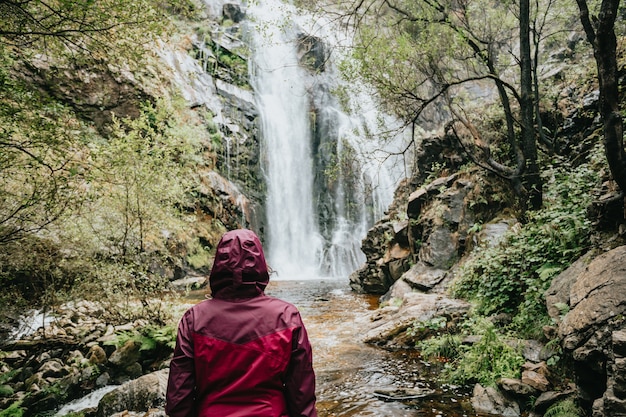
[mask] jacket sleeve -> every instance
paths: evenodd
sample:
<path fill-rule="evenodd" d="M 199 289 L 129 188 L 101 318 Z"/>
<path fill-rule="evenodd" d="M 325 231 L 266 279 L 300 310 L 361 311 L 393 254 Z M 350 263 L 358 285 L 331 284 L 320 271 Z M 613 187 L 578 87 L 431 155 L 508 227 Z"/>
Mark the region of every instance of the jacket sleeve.
<path fill-rule="evenodd" d="M 290 362 L 285 380 L 285 396 L 290 417 L 317 417 L 315 389 L 315 377 L 312 360 L 312 351 L 306 330 L 298 312 L 296 319 L 298 326 L 293 335 L 293 347 Z"/>
<path fill-rule="evenodd" d="M 166 413 L 169 417 L 191 417 L 195 415 L 195 388 L 196 384 L 195 380 L 194 349 L 192 335 L 192 320 L 193 314 L 190 309 L 182 318 L 179 324 L 176 344 L 173 357 L 170 363 L 170 369 L 166 397 L 166 405 L 165 409 Z"/>

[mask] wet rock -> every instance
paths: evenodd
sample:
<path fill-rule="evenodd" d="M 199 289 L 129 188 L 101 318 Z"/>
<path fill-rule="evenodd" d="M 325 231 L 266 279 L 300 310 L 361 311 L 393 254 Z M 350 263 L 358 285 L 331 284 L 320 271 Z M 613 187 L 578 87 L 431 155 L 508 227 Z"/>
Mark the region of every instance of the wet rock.
<path fill-rule="evenodd" d="M 125 410 L 132 411 L 144 411 L 153 408 L 160 408 L 164 406 L 169 370 L 160 370 L 128 382 L 108 393 L 100 400 L 96 414 L 97 417 L 107 417 Z"/>
<path fill-rule="evenodd" d="M 223 9 L 222 13 L 224 19 L 228 19 L 235 23 L 239 23 L 245 18 L 245 14 L 242 9 L 240 5 L 231 3 L 223 4 Z"/>
<path fill-rule="evenodd" d="M 417 389 L 413 388 L 399 388 L 395 389 L 383 389 L 375 390 L 374 393 L 375 396 L 385 401 L 402 401 L 411 400 L 415 399 L 422 398 L 434 395 L 436 391 L 432 389 L 426 388 Z"/>
<path fill-rule="evenodd" d="M 521 415 L 519 405 L 515 402 L 508 399 L 499 391 L 492 387 L 484 387 L 477 383 L 474 388 L 471 403 L 476 413 L 490 415 L 506 417 L 518 417 Z"/>
<path fill-rule="evenodd" d="M 118 348 L 113 352 L 109 358 L 109 362 L 113 364 L 122 368 L 126 367 L 138 361 L 140 357 L 140 351 L 141 343 L 137 341 L 133 340 L 128 340 L 125 344 Z"/>
<path fill-rule="evenodd" d="M 470 304 L 462 300 L 451 299 L 441 295 L 434 294 L 412 293 L 406 293 L 399 308 L 391 310 L 389 314 L 384 314 L 375 322 L 374 327 L 367 332 L 364 336 L 364 341 L 367 343 L 394 345 L 402 345 L 406 342 L 399 336 L 416 322 L 425 322 L 434 318 L 442 316 L 449 317 L 459 317 L 465 314 L 469 310 Z"/>
<path fill-rule="evenodd" d="M 298 37 L 297 49 L 298 47 L 298 57 L 300 65 L 309 70 L 315 72 L 324 72 L 327 59 L 326 47 L 322 39 L 317 37 L 305 34 L 300 34 Z"/>

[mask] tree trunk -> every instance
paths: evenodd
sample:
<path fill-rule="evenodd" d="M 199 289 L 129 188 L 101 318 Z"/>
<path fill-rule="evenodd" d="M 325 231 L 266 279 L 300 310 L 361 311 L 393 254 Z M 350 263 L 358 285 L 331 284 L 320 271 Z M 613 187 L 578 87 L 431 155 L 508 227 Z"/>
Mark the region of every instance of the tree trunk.
<path fill-rule="evenodd" d="M 600 114 L 603 120 L 604 144 L 607 160 L 614 179 L 622 191 L 626 191 L 626 157 L 623 140 L 623 123 L 619 105 L 619 89 L 616 50 L 617 44 L 614 27 L 620 0 L 603 0 L 597 19 L 594 19 L 595 28 L 591 21 L 586 0 L 577 0 L 580 12 L 580 19 L 586 33 L 588 41 L 592 44 L 597 67 L 600 93 Z"/>
<path fill-rule="evenodd" d="M 523 179 L 523 183 L 527 191 L 528 195 L 525 202 L 530 209 L 539 209 L 542 205 L 542 186 L 537 159 L 537 152 L 534 123 L 534 116 L 532 70 L 532 66 L 530 42 L 530 7 L 529 0 L 520 0 L 520 15 L 519 19 L 520 27 L 520 56 L 521 78 L 520 93 L 522 149 L 525 157 L 526 165 L 522 173 Z"/>

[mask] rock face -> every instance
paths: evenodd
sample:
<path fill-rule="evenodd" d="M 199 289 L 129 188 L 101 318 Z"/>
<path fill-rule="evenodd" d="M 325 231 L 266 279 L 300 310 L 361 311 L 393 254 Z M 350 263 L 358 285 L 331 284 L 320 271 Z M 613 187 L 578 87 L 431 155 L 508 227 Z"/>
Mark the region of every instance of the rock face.
<path fill-rule="evenodd" d="M 350 285 L 356 291 L 375 294 L 385 294 L 399 281 L 403 281 L 416 291 L 441 291 L 451 276 L 450 270 L 472 246 L 479 243 L 494 244 L 501 233 L 509 227 L 510 222 L 499 221 L 489 224 L 492 214 L 500 204 L 491 201 L 497 187 L 502 185 L 475 172 L 472 177 L 458 174 L 440 177 L 425 185 L 415 189 L 411 182 L 400 187 L 387 217 L 380 220 L 368 233 L 361 245 L 367 259 L 366 263 L 350 276 Z M 473 233 L 472 228 L 477 222 L 485 223 L 483 233 Z M 483 204 L 470 204 L 471 201 L 483 201 Z"/>
<path fill-rule="evenodd" d="M 556 331 L 564 349 L 574 360 L 577 384 L 584 394 L 593 401 L 593 417 L 626 416 L 626 382 L 624 375 L 626 368 L 626 302 L 623 297 L 626 292 L 626 246 L 621 246 L 594 258 L 590 255 L 583 257 L 556 278 L 546 293 L 547 304 L 550 315 L 558 324 Z"/>

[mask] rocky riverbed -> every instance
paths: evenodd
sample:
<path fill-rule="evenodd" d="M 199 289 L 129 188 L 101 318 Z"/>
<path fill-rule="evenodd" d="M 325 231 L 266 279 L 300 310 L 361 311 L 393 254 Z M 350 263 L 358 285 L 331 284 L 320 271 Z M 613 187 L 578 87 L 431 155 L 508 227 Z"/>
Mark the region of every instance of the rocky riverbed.
<path fill-rule="evenodd" d="M 441 363 L 424 361 L 405 336 L 409 324 L 443 315 L 453 319 L 464 314 L 469 307 L 464 301 L 449 299 L 444 294 L 394 290 L 393 301 L 381 308 L 378 297 L 354 293 L 346 280 L 274 281 L 267 289 L 268 294 L 290 301 L 301 310 L 312 341 L 318 385 L 318 409 L 321 417 L 390 416 L 458 417 L 480 415 L 515 416 L 541 416 L 549 406 L 567 398 L 586 399 L 595 416 L 615 416 L 624 414 L 624 380 L 622 376 L 626 353 L 626 333 L 623 326 L 626 307 L 620 295 L 626 279 L 623 269 L 626 247 L 620 247 L 596 256 L 590 253 L 556 278 L 545 296 L 556 325 L 543 331 L 562 341 L 558 353 L 535 341 L 509 341 L 517 345 L 525 360 L 519 379 L 503 378 L 493 387 L 474 386 L 460 387 L 442 385 L 437 382 Z M 47 325 L 3 343 L 0 366 L 0 406 L 4 416 L 69 415 L 91 417 L 162 416 L 174 325 L 156 328 L 143 319 L 115 325 L 107 319 L 108 315 L 98 303 L 81 301 L 62 305 L 46 318 L 40 316 L 37 320 Z M 573 377 L 569 385 L 550 372 L 545 363 L 557 353 L 573 362 Z M 204 298 L 204 291 L 182 294 L 170 304 L 174 317 L 180 317 L 185 309 Z M 86 400 L 94 391 L 103 397 Z"/>

